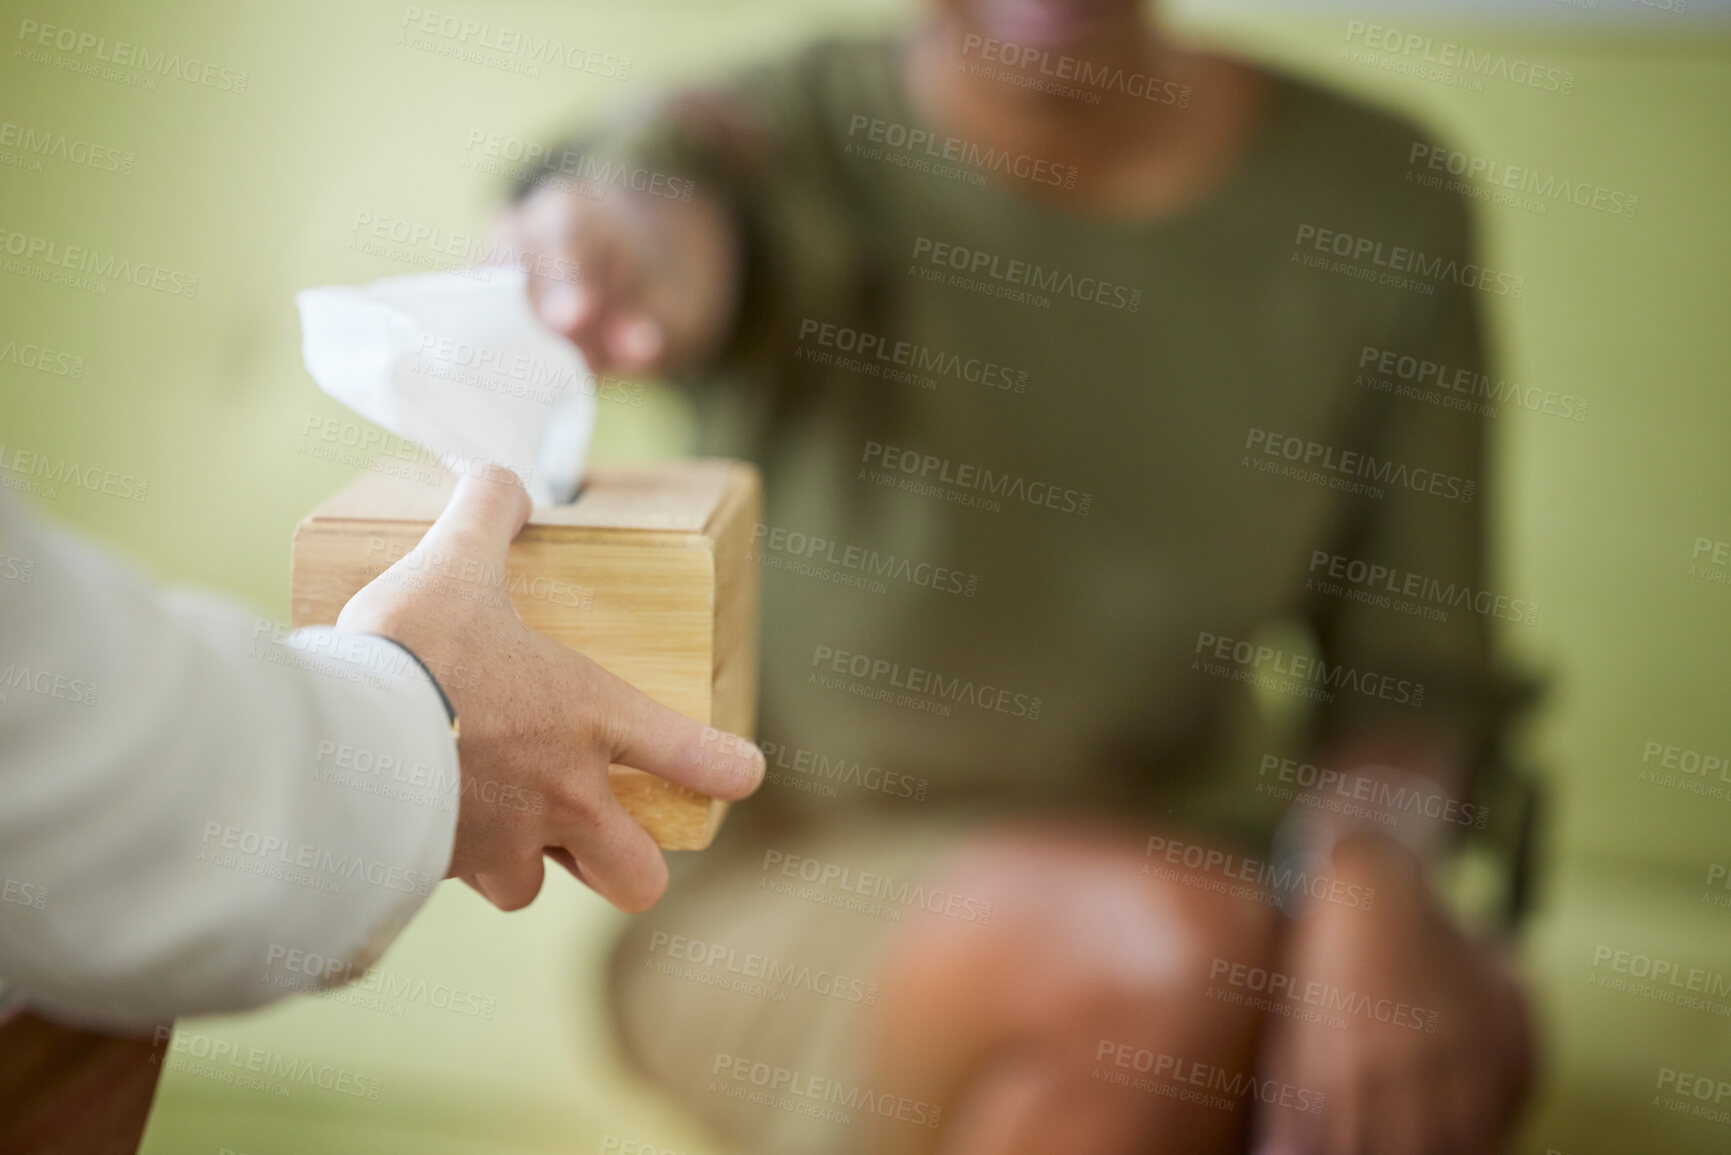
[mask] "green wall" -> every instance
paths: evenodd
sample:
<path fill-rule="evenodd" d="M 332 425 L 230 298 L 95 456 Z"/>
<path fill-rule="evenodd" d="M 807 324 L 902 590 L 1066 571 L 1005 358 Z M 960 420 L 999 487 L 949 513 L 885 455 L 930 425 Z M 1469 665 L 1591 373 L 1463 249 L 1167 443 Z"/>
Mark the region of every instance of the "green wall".
<path fill-rule="evenodd" d="M 1544 214 L 1487 204 L 1481 215 L 1489 263 L 1526 277 L 1529 291 L 1494 314 L 1497 345 L 1508 377 L 1590 400 L 1587 421 L 1508 412 L 1494 422 L 1502 451 L 1504 589 L 1541 605 L 1537 625 L 1511 627 L 1508 642 L 1529 666 L 1552 675 L 1552 694 L 1531 736 L 1530 756 L 1552 784 L 1545 903 L 1527 948 L 1553 1030 L 1552 1087 L 1532 1126 L 1531 1150 L 1606 1151 L 1629 1149 L 1710 1150 L 1725 1130 L 1649 1107 L 1652 1070 L 1692 1064 L 1731 1079 L 1728 1019 L 1592 988 L 1591 949 L 1604 942 L 1731 973 L 1731 912 L 1701 901 L 1709 865 L 1731 861 L 1731 802 L 1639 779 L 1646 743 L 1731 753 L 1723 692 L 1731 683 L 1731 588 L 1688 573 L 1695 540 L 1731 541 L 1731 263 L 1731 38 L 1599 32 L 1567 11 L 1543 33 L 1476 24 L 1424 30 L 1572 71 L 1575 91 L 1565 97 L 1492 81 L 1482 93 L 1429 83 L 1344 58 L 1346 17 L 1187 16 L 1198 34 L 1416 112 L 1464 150 L 1639 196 L 1633 220 L 1559 204 Z M 209 584 L 286 617 L 288 540 L 297 518 L 356 470 L 312 455 L 308 422 L 349 420 L 303 374 L 292 295 L 300 287 L 415 271 L 409 262 L 350 248 L 357 213 L 403 218 L 447 233 L 485 229 L 500 182 L 469 167 L 471 130 L 533 137 L 582 114 L 627 106 L 668 80 L 715 72 L 830 28 L 876 26 L 902 9 L 862 3 L 471 3 L 465 13 L 562 36 L 632 60 L 629 82 L 573 73 L 528 79 L 399 45 L 404 5 L 376 3 L 6 3 L 0 119 L 131 153 L 130 172 L 106 172 L 48 159 L 40 171 L 0 166 L 0 228 L 146 261 L 200 278 L 196 300 L 116 283 L 103 296 L 0 273 L 0 338 L 83 358 L 77 380 L 0 361 L 0 442 L 149 480 L 146 502 L 68 491 L 41 506 L 127 551 L 164 578 Z M 37 62 L 18 52 L 20 22 L 32 19 L 175 51 L 248 74 L 244 94 L 164 79 L 153 92 Z M 676 454 L 689 438 L 688 416 L 658 393 L 641 410 L 603 404 L 598 458 Z"/>

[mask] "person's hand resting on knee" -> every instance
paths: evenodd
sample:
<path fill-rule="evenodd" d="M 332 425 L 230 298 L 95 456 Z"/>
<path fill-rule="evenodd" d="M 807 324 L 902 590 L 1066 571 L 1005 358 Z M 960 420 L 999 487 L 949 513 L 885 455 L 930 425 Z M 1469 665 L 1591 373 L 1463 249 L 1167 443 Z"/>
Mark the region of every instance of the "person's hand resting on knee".
<path fill-rule="evenodd" d="M 1324 1094 L 1326 1106 L 1318 1115 L 1275 1108 L 1258 1113 L 1255 1155 L 1487 1155 L 1503 1149 L 1532 1078 L 1532 1031 L 1524 995 L 1497 945 L 1462 930 L 1429 887 L 1423 853 L 1373 828 L 1335 827 L 1306 866 L 1372 900 L 1360 905 L 1313 900 L 1288 928 L 1274 966 L 1301 990 L 1317 990 L 1338 1024 L 1270 1016 L 1258 1076 Z M 1311 825 L 1329 831 L 1329 820 L 1320 817 Z"/>
<path fill-rule="evenodd" d="M 762 755 L 747 741 L 716 741 L 715 731 L 654 701 L 586 657 L 528 628 L 517 615 L 506 589 L 507 548 L 528 517 L 530 501 L 515 476 L 498 469 L 489 477 L 463 476 L 447 508 L 413 551 L 352 597 L 338 618 L 338 629 L 383 635 L 413 651 L 440 682 L 456 712 L 462 793 L 449 877 L 461 877 L 502 910 L 516 910 L 533 901 L 543 882 L 544 855 L 553 857 L 614 905 L 632 913 L 650 907 L 668 884 L 666 863 L 650 836 L 617 802 L 607 785 L 610 762 L 631 766 L 713 797 L 734 800 L 753 793 L 764 775 Z"/>

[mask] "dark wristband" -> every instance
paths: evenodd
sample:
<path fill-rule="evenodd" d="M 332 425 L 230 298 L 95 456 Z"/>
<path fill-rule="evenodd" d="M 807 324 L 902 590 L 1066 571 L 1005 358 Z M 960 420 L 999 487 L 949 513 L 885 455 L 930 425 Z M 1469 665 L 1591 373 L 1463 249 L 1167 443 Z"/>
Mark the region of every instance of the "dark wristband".
<path fill-rule="evenodd" d="M 459 736 L 459 723 L 457 713 L 448 695 L 434 674 L 422 659 L 410 647 L 398 640 L 384 635 L 373 635 L 398 647 L 409 657 L 435 690 L 448 717 L 454 740 Z"/>

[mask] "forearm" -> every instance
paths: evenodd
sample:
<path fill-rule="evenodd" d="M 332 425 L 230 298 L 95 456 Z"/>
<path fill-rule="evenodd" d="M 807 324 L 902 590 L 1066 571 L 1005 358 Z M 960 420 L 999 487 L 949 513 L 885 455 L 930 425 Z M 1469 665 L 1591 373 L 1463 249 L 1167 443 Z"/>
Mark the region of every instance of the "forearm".
<path fill-rule="evenodd" d="M 250 613 L 206 598 L 163 594 L 101 552 L 32 524 L 14 509 L 4 510 L 6 548 L 36 561 L 30 584 L 4 593 L 5 660 L 43 686 L 77 685 L 82 701 L 16 686 L 0 704 L 1 872 L 41 897 L 40 905 L 0 904 L 0 974 L 38 1004 L 71 1018 L 114 1028 L 140 1028 L 187 1013 L 240 1009 L 287 993 L 261 980 L 275 946 L 344 961 L 342 977 L 360 973 L 422 902 L 449 862 L 458 791 L 455 749 L 437 697 L 401 649 L 381 639 L 321 633 L 288 635 Z"/>
<path fill-rule="evenodd" d="M 792 335 L 801 317 L 842 317 L 857 301 L 866 245 L 854 216 L 857 206 L 836 163 L 835 125 L 825 119 L 817 92 L 825 65 L 798 57 L 715 85 L 677 93 L 637 116 L 587 133 L 538 162 L 512 215 L 530 227 L 531 248 L 556 250 L 580 264 L 586 291 L 543 317 L 577 344 L 595 370 L 640 371 L 695 380 L 718 374 L 776 385 L 791 374 Z M 654 323 L 655 339 L 636 342 L 643 319 Z"/>

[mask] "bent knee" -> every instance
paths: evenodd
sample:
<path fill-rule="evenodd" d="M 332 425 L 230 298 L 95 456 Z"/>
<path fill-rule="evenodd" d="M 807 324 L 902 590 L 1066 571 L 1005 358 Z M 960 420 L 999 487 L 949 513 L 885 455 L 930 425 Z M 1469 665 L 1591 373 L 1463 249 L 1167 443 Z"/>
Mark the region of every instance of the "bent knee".
<path fill-rule="evenodd" d="M 1146 873 L 1143 845 L 1120 832 L 1091 828 L 1028 828 L 1001 831 L 966 846 L 935 874 L 930 890 L 943 892 L 944 904 L 926 907 L 898 933 L 885 961 L 881 979 L 886 1003 L 924 1023 L 938 1015 L 1004 1037 L 1113 1037 L 1100 1032 L 1170 1028 L 1176 1015 L 1194 1014 L 1213 977 L 1237 965 L 1264 966 L 1273 955 L 1276 916 L 1269 905 Z M 963 919 L 945 910 L 987 911 L 985 918 Z"/>

